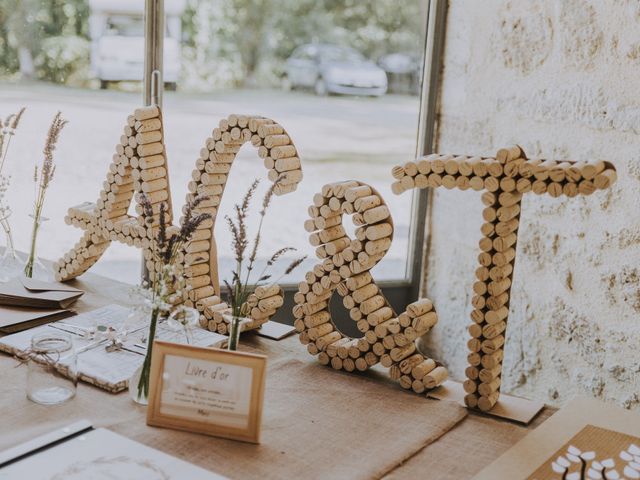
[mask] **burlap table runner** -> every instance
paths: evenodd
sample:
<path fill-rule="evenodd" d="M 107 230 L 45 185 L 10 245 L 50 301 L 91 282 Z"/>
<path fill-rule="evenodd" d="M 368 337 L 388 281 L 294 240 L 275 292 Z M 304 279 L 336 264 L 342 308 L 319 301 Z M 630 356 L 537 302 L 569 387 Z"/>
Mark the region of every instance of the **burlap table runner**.
<path fill-rule="evenodd" d="M 431 444 L 403 464 L 385 476 L 383 480 L 412 480 L 418 478 L 425 478 L 441 480 L 453 480 L 470 479 L 495 460 L 547 419 L 556 411 L 552 408 L 546 407 L 533 421 L 530 425 L 526 426 L 493 417 L 482 416 L 473 412 L 436 442 Z"/>
<path fill-rule="evenodd" d="M 283 479 L 287 478 L 360 479 L 379 478 L 448 431 L 466 415 L 465 410 L 453 403 L 436 401 L 402 391 L 395 385 L 364 376 L 332 371 L 317 364 L 289 358 L 272 361 L 268 370 L 261 445 L 253 445 L 184 432 L 148 427 L 145 423 L 146 409 L 132 403 L 127 393 L 116 395 L 105 393 L 93 387 L 80 385 L 77 397 L 66 404 L 50 407 L 36 405 L 25 398 L 25 367 L 12 368 L 16 361 L 3 355 L 0 359 L 0 376 L 3 396 L 0 401 L 0 450 L 77 419 L 86 418 L 101 426 L 231 478 L 246 479 Z"/>

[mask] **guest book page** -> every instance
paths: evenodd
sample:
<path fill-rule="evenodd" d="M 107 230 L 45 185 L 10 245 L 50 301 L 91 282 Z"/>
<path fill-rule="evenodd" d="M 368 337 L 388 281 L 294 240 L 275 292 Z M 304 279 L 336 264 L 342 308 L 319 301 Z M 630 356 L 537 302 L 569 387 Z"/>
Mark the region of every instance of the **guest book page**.
<path fill-rule="evenodd" d="M 147 425 L 178 429 L 250 442 L 259 444 L 262 411 L 264 398 L 265 375 L 267 356 L 244 352 L 202 348 L 156 341 L 154 345 L 154 353 L 151 366 L 149 402 L 147 413 Z"/>

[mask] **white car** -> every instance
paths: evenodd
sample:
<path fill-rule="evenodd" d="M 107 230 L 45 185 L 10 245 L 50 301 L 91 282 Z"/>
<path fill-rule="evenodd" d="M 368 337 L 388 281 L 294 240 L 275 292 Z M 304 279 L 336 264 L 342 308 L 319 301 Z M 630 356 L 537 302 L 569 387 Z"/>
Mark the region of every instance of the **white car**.
<path fill-rule="evenodd" d="M 317 95 L 342 94 L 379 96 L 386 94 L 387 89 L 387 76 L 383 70 L 354 49 L 327 44 L 307 44 L 297 48 L 286 62 L 283 84 L 286 88 L 312 88 Z"/>
<path fill-rule="evenodd" d="M 139 81 L 143 80 L 145 47 L 143 14 L 144 2 L 137 0 L 90 0 L 91 13 L 90 20 L 90 31 L 92 39 L 92 49 L 91 62 L 94 73 L 99 80 L 101 88 L 107 88 L 110 82 L 131 81 Z M 175 89 L 181 69 L 180 32 L 180 17 L 185 2 L 169 2 L 166 11 L 166 19 L 167 29 L 164 40 L 163 79 L 167 89 Z"/>

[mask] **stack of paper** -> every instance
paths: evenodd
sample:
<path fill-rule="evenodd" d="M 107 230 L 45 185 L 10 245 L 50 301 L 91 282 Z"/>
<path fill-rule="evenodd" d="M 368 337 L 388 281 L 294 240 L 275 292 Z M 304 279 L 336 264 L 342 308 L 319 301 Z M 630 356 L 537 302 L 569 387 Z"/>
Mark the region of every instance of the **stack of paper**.
<path fill-rule="evenodd" d="M 74 315 L 74 313 L 66 309 L 77 300 L 84 292 L 76 288 L 59 283 L 49 283 L 23 277 L 13 279 L 5 283 L 0 283 L 0 333 L 10 333 L 19 331 Z"/>
<path fill-rule="evenodd" d="M 146 351 L 146 338 L 148 330 L 148 319 L 137 319 L 131 316 L 131 310 L 118 305 L 109 305 L 60 322 L 50 323 L 25 331 L 6 336 L 0 339 L 0 351 L 20 356 L 30 348 L 31 339 L 35 334 L 65 332 L 72 336 L 77 354 L 77 374 L 79 379 L 113 393 L 119 392 L 128 388 L 128 381 L 136 370 L 143 362 Z M 193 345 L 202 347 L 221 346 L 228 337 L 197 327 L 191 329 Z M 159 323 L 156 332 L 156 339 L 165 341 L 179 343 L 186 343 L 186 336 L 183 329 L 172 329 L 164 323 Z M 122 345 L 116 349 L 108 348 L 110 341 L 102 337 L 92 337 L 91 333 L 97 331 L 98 327 L 114 329 L 123 340 Z M 68 375 L 69 358 L 61 358 L 57 365 L 58 371 L 64 375 Z"/>

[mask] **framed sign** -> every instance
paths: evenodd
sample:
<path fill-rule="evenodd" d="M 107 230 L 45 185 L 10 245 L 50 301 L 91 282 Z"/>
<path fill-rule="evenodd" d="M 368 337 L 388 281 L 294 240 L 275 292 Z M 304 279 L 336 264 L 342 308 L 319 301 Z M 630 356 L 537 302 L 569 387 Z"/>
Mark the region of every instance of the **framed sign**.
<path fill-rule="evenodd" d="M 255 443 L 259 443 L 265 381 L 266 356 L 240 352 L 155 341 L 152 360 L 147 425 L 165 427 Z"/>

